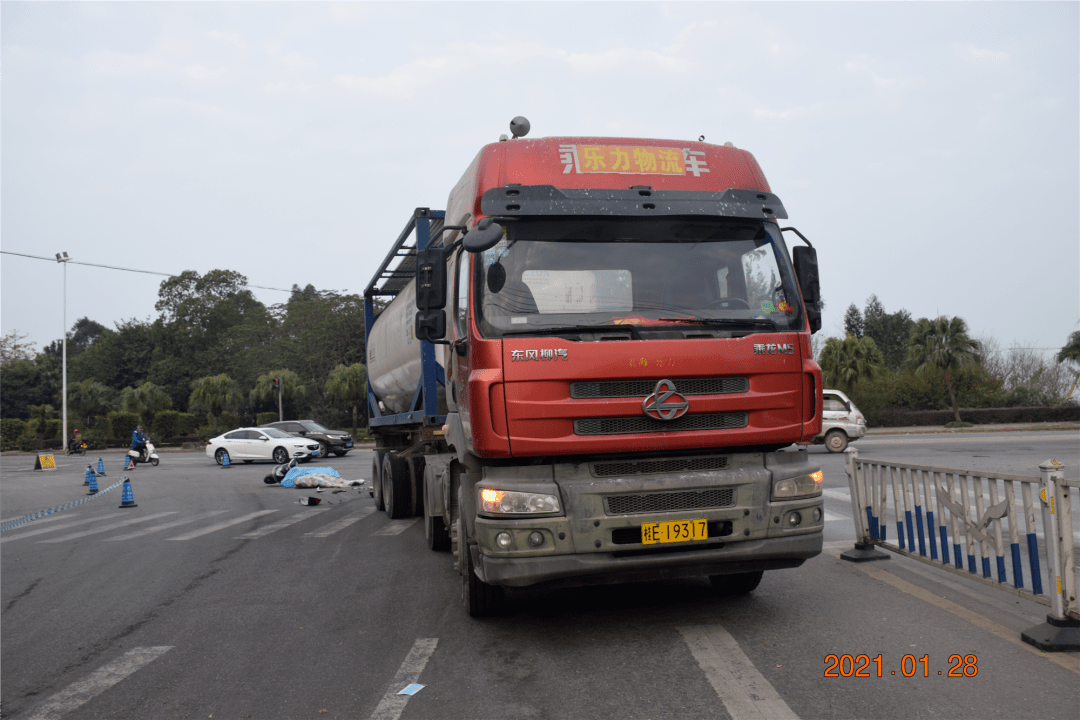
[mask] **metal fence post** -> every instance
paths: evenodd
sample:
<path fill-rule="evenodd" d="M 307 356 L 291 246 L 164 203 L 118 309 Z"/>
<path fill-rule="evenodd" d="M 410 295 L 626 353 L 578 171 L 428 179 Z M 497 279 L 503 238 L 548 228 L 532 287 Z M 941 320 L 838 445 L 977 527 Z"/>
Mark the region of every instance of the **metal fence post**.
<path fill-rule="evenodd" d="M 870 489 L 870 483 L 866 482 L 861 466 L 857 462 L 858 452 L 856 448 L 850 447 L 846 450 L 847 456 L 847 469 L 850 497 L 855 527 L 856 540 L 854 549 L 846 551 L 839 556 L 843 559 L 853 562 L 864 562 L 876 560 L 887 560 L 890 556 L 874 547 L 869 527 L 869 517 L 865 516 L 872 504 Z"/>
<path fill-rule="evenodd" d="M 1064 482 L 1063 464 L 1051 459 L 1040 464 L 1042 490 L 1040 496 L 1043 512 L 1043 526 L 1050 585 L 1051 614 L 1047 615 L 1046 622 L 1022 633 L 1022 640 L 1044 651 L 1080 651 L 1080 620 L 1066 612 L 1067 608 L 1075 612 L 1075 588 L 1070 586 L 1066 581 L 1063 563 L 1066 554 L 1071 556 L 1072 526 L 1062 524 L 1062 506 L 1072 502 Z M 1063 544 L 1068 544 L 1068 551 L 1063 551 Z M 1071 517 L 1071 510 L 1063 514 Z"/>

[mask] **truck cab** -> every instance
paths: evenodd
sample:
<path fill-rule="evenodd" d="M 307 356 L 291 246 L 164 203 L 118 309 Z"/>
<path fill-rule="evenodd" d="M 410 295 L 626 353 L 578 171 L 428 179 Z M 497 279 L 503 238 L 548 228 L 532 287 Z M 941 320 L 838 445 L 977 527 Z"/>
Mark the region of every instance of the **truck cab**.
<path fill-rule="evenodd" d="M 821 373 L 810 352 L 810 332 L 820 326 L 816 258 L 810 246 L 789 251 L 779 222 L 787 213 L 748 151 L 691 141 L 597 138 L 515 138 L 483 147 L 450 195 L 445 213 L 418 209 L 413 296 L 394 300 L 379 320 L 416 314 L 414 327 L 395 320 L 371 331 L 379 346 L 369 346 L 370 424 L 379 443 L 374 471 L 377 503 L 403 513 L 423 511 L 429 546 L 453 549 L 461 575 L 463 601 L 471 614 L 489 614 L 499 605 L 503 587 L 610 582 L 707 575 L 721 591 L 749 592 L 767 570 L 795 567 L 821 550 L 821 470 L 791 444 L 810 441 L 821 429 Z M 413 346 L 426 379 L 403 373 L 404 354 L 382 367 L 375 356 Z M 403 399 L 385 419 L 379 403 L 392 396 Z M 403 277 L 385 270 L 385 289 Z M 434 415 L 419 411 L 421 394 Z"/>

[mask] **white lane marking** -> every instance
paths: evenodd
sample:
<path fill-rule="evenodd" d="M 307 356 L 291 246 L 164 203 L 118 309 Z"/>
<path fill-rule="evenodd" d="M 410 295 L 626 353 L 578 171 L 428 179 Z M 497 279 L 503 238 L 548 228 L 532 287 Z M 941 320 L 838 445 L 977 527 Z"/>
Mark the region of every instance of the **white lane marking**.
<path fill-rule="evenodd" d="M 166 523 L 130 533 L 105 539 L 105 541 L 123 541 L 143 536 L 200 520 L 227 512 L 226 510 L 217 510 L 200 514 L 195 516 Z"/>
<path fill-rule="evenodd" d="M 53 515 L 39 518 L 30 522 L 40 525 L 40 524 L 59 520 L 67 520 L 78 513 L 72 513 L 60 514 L 58 513 Z M 5 524 L 14 520 L 18 520 L 33 514 L 35 513 L 26 513 L 28 514 L 21 515 L 6 519 L 0 520 L 0 524 Z"/>
<path fill-rule="evenodd" d="M 259 538 L 296 523 L 314 516 L 324 511 L 324 508 L 313 508 L 308 510 L 298 513 L 283 520 L 261 527 L 255 530 L 236 537 L 233 539 L 252 539 Z"/>
<path fill-rule="evenodd" d="M 404 688 L 417 682 L 429 659 L 438 644 L 438 638 L 422 638 L 417 639 L 389 685 L 382 699 L 370 717 L 370 720 L 398 720 L 404 708 L 411 696 L 397 694 Z"/>
<path fill-rule="evenodd" d="M 769 682 L 760 674 L 732 636 L 720 626 L 686 626 L 677 628 L 683 636 L 692 653 L 733 720 L 798 720 L 798 716 L 789 708 Z"/>
<path fill-rule="evenodd" d="M 850 494 L 848 490 L 840 489 L 823 489 L 822 494 L 827 497 L 845 502 L 850 504 Z"/>
<path fill-rule="evenodd" d="M 28 720 L 58 720 L 63 714 L 76 709 L 170 650 L 172 646 L 137 647 L 97 670 L 85 679 L 72 684 L 47 700 Z"/>
<path fill-rule="evenodd" d="M 375 511 L 375 507 L 367 507 L 354 514 L 338 519 L 319 530 L 304 534 L 303 537 L 326 537 L 339 531 L 365 518 L 370 515 Z"/>
<path fill-rule="evenodd" d="M 384 536 L 393 535 L 398 535 L 418 521 L 419 518 L 404 520 L 395 520 L 390 522 L 381 529 L 371 534 Z"/>
<path fill-rule="evenodd" d="M 843 521 L 850 522 L 853 520 L 848 515 L 831 511 L 826 509 L 824 512 L 824 518 L 825 522 Z"/>
<path fill-rule="evenodd" d="M 156 519 L 162 517 L 175 514 L 176 511 L 169 511 L 154 514 L 143 517 L 138 517 L 78 532 L 47 540 L 39 541 L 39 544 L 46 543 L 58 543 L 108 531 L 111 530 Z"/>
<path fill-rule="evenodd" d="M 11 541 L 18 540 L 46 533 L 69 528 L 91 522 L 112 518 L 124 514 L 119 512 L 116 512 L 103 515 L 45 528 L 36 529 L 21 533 L 17 535 L 0 538 L 0 543 L 5 543 Z M 28 527 L 33 525 L 28 523 Z"/>
<path fill-rule="evenodd" d="M 172 541 L 181 541 L 188 540 L 218 531 L 262 516 L 277 512 L 277 509 L 254 512 L 247 515 L 184 534 L 166 539 Z"/>

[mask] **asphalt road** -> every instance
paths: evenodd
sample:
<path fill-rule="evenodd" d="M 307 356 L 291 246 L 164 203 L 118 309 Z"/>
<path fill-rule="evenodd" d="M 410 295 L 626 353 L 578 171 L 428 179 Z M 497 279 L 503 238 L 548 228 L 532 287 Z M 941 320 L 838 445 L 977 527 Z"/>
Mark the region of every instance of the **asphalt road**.
<path fill-rule="evenodd" d="M 1044 654 L 1018 641 L 1021 632 L 1043 621 L 1047 608 L 901 558 L 855 566 L 838 558 L 853 538 L 842 457 L 813 448 L 826 473 L 826 552 L 797 569 L 767 573 L 759 589 L 744 598 L 718 598 L 705 582 L 691 581 L 552 591 L 515 590 L 505 616 L 471 620 L 459 603 L 459 581 L 449 554 L 427 551 L 420 520 L 390 521 L 364 492 L 320 493 L 325 503 L 309 509 L 296 502 L 312 492 L 264 485 L 270 465 L 239 465 L 225 471 L 199 453 L 163 453 L 161 465 L 130 472 L 137 508 L 120 509 L 120 487 L 71 509 L 1 534 L 0 718 L 406 718 L 923 718 L 1075 718 L 1080 701 L 1080 654 Z M 861 455 L 952 467 L 1029 473 L 1050 456 L 1067 463 L 1066 476 L 1076 477 L 1080 458 L 1076 431 L 949 436 L 874 436 L 855 443 Z M 0 458 L 2 521 L 84 498 L 83 462 L 59 457 L 56 472 L 31 472 L 32 456 Z M 825 676 L 832 655 L 869 656 L 868 677 Z M 346 478 L 368 478 L 371 452 L 358 451 L 329 463 Z M 119 454 L 109 454 L 102 489 L 119 479 Z M 425 686 L 412 696 L 396 694 L 411 683 Z"/>

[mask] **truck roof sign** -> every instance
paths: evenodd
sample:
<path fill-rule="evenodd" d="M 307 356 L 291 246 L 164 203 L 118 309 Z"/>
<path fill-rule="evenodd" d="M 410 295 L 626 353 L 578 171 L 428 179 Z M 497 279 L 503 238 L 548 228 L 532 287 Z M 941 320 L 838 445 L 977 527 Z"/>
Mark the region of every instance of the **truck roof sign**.
<path fill-rule="evenodd" d="M 560 161 L 564 166 L 563 174 L 587 174 L 596 173 L 629 174 L 690 175 L 697 177 L 709 172 L 704 152 L 683 148 L 608 145 L 579 145 L 566 144 L 558 146 Z"/>

